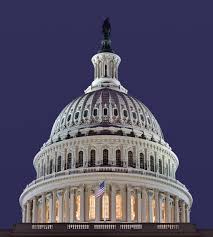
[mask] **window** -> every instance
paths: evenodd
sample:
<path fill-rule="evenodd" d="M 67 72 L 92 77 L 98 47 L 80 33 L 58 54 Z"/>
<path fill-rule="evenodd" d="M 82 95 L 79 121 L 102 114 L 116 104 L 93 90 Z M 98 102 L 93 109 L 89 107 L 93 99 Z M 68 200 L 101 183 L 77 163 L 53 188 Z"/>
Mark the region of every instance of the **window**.
<path fill-rule="evenodd" d="M 70 169 L 72 165 L 72 154 L 70 153 L 68 153 L 67 158 L 67 169 Z"/>
<path fill-rule="evenodd" d="M 49 173 L 52 174 L 53 168 L 53 160 L 51 158 L 50 163 L 50 169 Z"/>
<path fill-rule="evenodd" d="M 95 157 L 95 150 L 91 150 L 90 159 L 89 167 L 90 166 L 91 167 L 95 167 L 95 162 L 96 164 Z"/>
<path fill-rule="evenodd" d="M 105 149 L 103 151 L 103 165 L 106 166 L 108 165 L 108 151 L 109 150 Z"/>
<path fill-rule="evenodd" d="M 80 194 L 77 194 L 75 200 L 75 219 L 78 221 L 80 221 Z"/>
<path fill-rule="evenodd" d="M 124 117 L 128 117 L 127 110 L 123 110 L 123 115 Z"/>
<path fill-rule="evenodd" d="M 140 153 L 140 167 L 141 169 L 145 169 L 144 156 L 144 154 L 142 153 Z"/>
<path fill-rule="evenodd" d="M 85 119 L 88 115 L 88 110 L 85 110 L 84 113 L 84 117 Z"/>
<path fill-rule="evenodd" d="M 57 167 L 57 172 L 61 171 L 61 156 L 58 156 Z"/>
<path fill-rule="evenodd" d="M 105 65 L 105 77 L 107 77 L 107 65 Z"/>
<path fill-rule="evenodd" d="M 121 220 L 122 218 L 122 198 L 121 193 L 117 193 L 116 196 L 116 220 Z"/>
<path fill-rule="evenodd" d="M 130 151 L 128 153 L 128 166 L 130 167 L 134 167 L 133 160 L 133 153 L 134 152 Z"/>
<path fill-rule="evenodd" d="M 94 220 L 95 218 L 95 195 L 94 194 L 90 194 L 89 199 L 89 220 Z"/>
<path fill-rule="evenodd" d="M 94 109 L 93 112 L 93 116 L 97 116 L 97 111 L 98 113 L 97 109 Z"/>
<path fill-rule="evenodd" d="M 108 220 L 109 218 L 109 195 L 108 193 L 104 193 L 104 195 L 102 197 L 102 219 L 104 220 Z"/>
<path fill-rule="evenodd" d="M 114 109 L 114 116 L 118 116 L 118 110 L 116 109 Z"/>
<path fill-rule="evenodd" d="M 120 150 L 116 150 L 116 165 L 117 167 L 121 167 L 122 166 L 121 163 L 121 151 Z"/>
<path fill-rule="evenodd" d="M 154 172 L 154 157 L 152 156 L 150 156 L 150 170 Z"/>
<path fill-rule="evenodd" d="M 133 119 L 136 119 L 136 113 L 134 112 L 132 112 Z"/>
<path fill-rule="evenodd" d="M 131 206 L 131 221 L 134 221 L 136 218 L 136 199 L 134 194 L 131 194 L 131 200 L 130 198 L 131 204 L 130 202 Z"/>
<path fill-rule="evenodd" d="M 108 111 L 107 108 L 104 108 L 103 113 L 104 111 L 104 116 L 107 116 Z"/>
<path fill-rule="evenodd" d="M 82 167 L 83 165 L 83 151 L 79 151 L 79 158 L 78 167 Z"/>
<path fill-rule="evenodd" d="M 71 117 L 71 115 L 70 113 L 67 119 L 67 121 L 70 121 Z"/>
<path fill-rule="evenodd" d="M 79 112 L 76 112 L 75 115 L 75 119 L 77 120 L 79 116 Z"/>
<path fill-rule="evenodd" d="M 163 160 L 159 159 L 159 173 L 162 174 L 162 161 Z"/>
<path fill-rule="evenodd" d="M 141 113 L 140 116 L 141 119 L 143 123 L 144 121 L 144 117 Z"/>

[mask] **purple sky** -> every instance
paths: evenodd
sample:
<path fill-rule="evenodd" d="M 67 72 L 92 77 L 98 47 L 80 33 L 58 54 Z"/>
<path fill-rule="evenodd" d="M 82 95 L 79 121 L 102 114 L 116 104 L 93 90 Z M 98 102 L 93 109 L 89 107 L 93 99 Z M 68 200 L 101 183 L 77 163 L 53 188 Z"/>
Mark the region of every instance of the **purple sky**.
<path fill-rule="evenodd" d="M 123 85 L 128 89 L 130 94 L 143 101 L 158 119 L 167 141 L 179 158 L 180 164 L 176 177 L 189 188 L 194 200 L 191 216 L 191 222 L 201 227 L 213 227 L 212 215 L 213 211 L 212 199 L 213 195 L 213 158 L 212 154 L 213 140 L 213 25 L 213 1 L 121 1 L 77 1 L 0 1 L 0 106 L 1 110 L 0 123 L 0 145 L 1 149 L 0 182 L 0 227 L 9 227 L 22 220 L 18 199 L 26 184 L 32 181 L 35 177 L 32 161 L 42 145 L 48 138 L 54 121 L 60 111 L 72 100 L 83 93 L 93 79 L 93 67 L 90 60 L 100 47 L 101 36 L 101 26 L 105 17 L 109 16 L 112 27 L 112 46 L 116 53 L 120 55 L 122 60 L 119 72 L 119 78 Z"/>

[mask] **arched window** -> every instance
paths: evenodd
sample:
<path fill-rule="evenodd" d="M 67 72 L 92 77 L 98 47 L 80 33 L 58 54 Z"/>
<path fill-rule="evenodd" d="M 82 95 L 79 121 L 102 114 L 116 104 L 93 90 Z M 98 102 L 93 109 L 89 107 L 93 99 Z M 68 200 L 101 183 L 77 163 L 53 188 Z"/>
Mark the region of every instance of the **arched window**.
<path fill-rule="evenodd" d="M 67 169 L 70 169 L 72 165 L 72 154 L 70 153 L 68 153 L 67 158 Z"/>
<path fill-rule="evenodd" d="M 106 166 L 108 165 L 108 151 L 109 150 L 105 149 L 103 151 L 103 165 Z"/>
<path fill-rule="evenodd" d="M 150 156 L 150 170 L 154 172 L 154 157 L 152 156 Z"/>
<path fill-rule="evenodd" d="M 115 109 L 112 111 L 114 112 L 114 116 L 118 116 L 118 111 L 119 110 Z"/>
<path fill-rule="evenodd" d="M 163 160 L 159 159 L 159 173 L 162 174 L 162 161 Z"/>
<path fill-rule="evenodd" d="M 144 154 L 142 153 L 140 153 L 140 167 L 141 169 L 145 169 L 144 156 Z"/>
<path fill-rule="evenodd" d="M 58 156 L 57 165 L 57 172 L 61 171 L 61 156 Z"/>
<path fill-rule="evenodd" d="M 107 65 L 105 65 L 105 77 L 107 77 Z"/>
<path fill-rule="evenodd" d="M 92 192 L 92 194 L 90 194 L 89 199 L 89 217 L 88 215 L 89 219 L 90 220 L 94 220 L 95 218 L 95 196 Z"/>
<path fill-rule="evenodd" d="M 79 151 L 79 158 L 78 163 L 78 167 L 82 167 L 83 165 L 83 151 Z"/>
<path fill-rule="evenodd" d="M 75 219 L 78 221 L 80 221 L 80 194 L 77 194 L 75 200 Z"/>
<path fill-rule="evenodd" d="M 108 112 L 107 108 L 104 108 L 103 112 L 104 116 L 107 116 Z"/>
<path fill-rule="evenodd" d="M 52 174 L 53 168 L 53 160 L 51 158 L 50 163 L 50 169 L 49 173 Z"/>
<path fill-rule="evenodd" d="M 95 116 L 96 117 L 98 113 L 98 111 L 96 107 L 93 111 L 93 116 Z"/>
<path fill-rule="evenodd" d="M 120 150 L 116 150 L 116 165 L 117 167 L 121 167 L 122 166 L 121 161 L 121 151 Z"/>
<path fill-rule="evenodd" d="M 90 157 L 89 167 L 95 167 L 96 160 L 95 155 L 95 150 L 91 150 Z"/>
<path fill-rule="evenodd" d="M 131 206 L 131 221 L 134 221 L 136 218 L 136 199 L 134 194 L 131 194 L 131 199 L 130 197 L 131 204 L 130 202 Z"/>
<path fill-rule="evenodd" d="M 130 167 L 134 167 L 133 158 L 133 152 L 132 151 L 128 151 L 128 166 Z"/>
<path fill-rule="evenodd" d="M 121 193 L 117 193 L 116 196 L 116 220 L 122 220 L 122 197 Z"/>
<path fill-rule="evenodd" d="M 123 115 L 124 117 L 128 117 L 127 110 L 123 110 Z"/>
<path fill-rule="evenodd" d="M 102 197 L 102 219 L 105 220 L 109 220 L 109 195 L 108 193 L 104 193 L 104 195 Z"/>

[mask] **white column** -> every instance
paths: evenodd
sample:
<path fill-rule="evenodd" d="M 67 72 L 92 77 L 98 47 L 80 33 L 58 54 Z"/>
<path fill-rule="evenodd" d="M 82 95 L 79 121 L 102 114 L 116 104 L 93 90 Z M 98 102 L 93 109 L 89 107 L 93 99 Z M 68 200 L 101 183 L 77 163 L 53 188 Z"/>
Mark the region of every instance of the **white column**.
<path fill-rule="evenodd" d="M 131 222 L 131 189 L 128 185 L 127 188 L 127 222 Z"/>
<path fill-rule="evenodd" d="M 65 208 L 65 222 L 69 222 L 70 217 L 69 214 L 70 216 L 70 212 L 69 208 L 70 210 L 69 205 L 69 190 L 70 189 L 66 188 L 65 192 L 64 196 L 65 194 L 64 198 L 65 204 L 64 202 Z"/>
<path fill-rule="evenodd" d="M 114 184 L 111 184 L 111 221 L 114 222 L 116 221 L 116 188 Z"/>
<path fill-rule="evenodd" d="M 186 222 L 185 213 L 185 203 L 186 202 L 182 201 L 181 206 L 181 222 L 184 223 Z"/>
<path fill-rule="evenodd" d="M 84 213 L 85 213 L 84 209 L 85 205 L 84 190 L 84 187 L 83 184 L 80 188 L 80 221 L 83 222 L 84 222 Z"/>
<path fill-rule="evenodd" d="M 148 190 L 147 194 L 148 192 L 148 201 L 149 215 L 149 221 L 147 222 L 152 223 L 153 223 L 153 210 L 152 206 L 153 194 L 154 194 L 152 190 Z"/>
<path fill-rule="evenodd" d="M 162 208 L 162 204 L 164 200 L 164 194 L 160 193 L 159 196 L 159 222 L 162 223 L 163 223 Z"/>
<path fill-rule="evenodd" d="M 171 221 L 171 213 L 170 200 L 170 196 L 168 192 L 166 195 L 166 223 L 170 223 Z"/>
<path fill-rule="evenodd" d="M 144 224 L 147 220 L 146 221 L 147 206 L 146 199 L 147 201 L 147 193 L 145 188 L 143 188 L 142 193 L 142 221 Z"/>
<path fill-rule="evenodd" d="M 127 203 L 126 196 L 127 196 L 126 192 L 126 188 L 125 186 L 121 186 L 120 189 L 120 190 L 122 197 L 122 220 L 125 221 L 127 220 L 127 216 L 126 214 L 127 210 L 126 206 L 127 208 Z"/>
<path fill-rule="evenodd" d="M 32 223 L 37 223 L 37 199 L 38 198 L 34 197 L 33 202 L 33 208 L 32 219 Z"/>
<path fill-rule="evenodd" d="M 48 202 L 49 208 L 49 223 L 52 223 L 52 219 L 51 221 L 53 207 L 51 206 L 53 206 L 52 197 L 52 193 L 49 193 L 46 197 L 46 201 Z"/>
<path fill-rule="evenodd" d="M 29 223 L 31 222 L 31 202 L 29 199 L 27 202 L 27 217 L 26 222 Z"/>
<path fill-rule="evenodd" d="M 155 222 L 158 223 L 159 223 L 159 209 L 160 211 L 159 204 L 159 193 L 156 189 L 155 192 Z"/>
<path fill-rule="evenodd" d="M 74 199 L 74 194 L 75 190 L 76 189 L 72 188 L 70 190 L 70 223 L 73 223 L 74 221 L 74 204 L 75 206 Z"/>
<path fill-rule="evenodd" d="M 189 223 L 190 223 L 190 211 L 189 206 L 187 206 L 186 211 L 186 222 Z"/>
<path fill-rule="evenodd" d="M 52 208 L 50 209 L 52 209 L 50 217 L 50 223 L 55 223 L 56 214 L 55 210 L 56 206 L 56 193 L 55 189 L 52 193 Z"/>
<path fill-rule="evenodd" d="M 42 204 L 41 211 L 41 223 L 45 223 L 46 222 L 45 217 L 46 208 L 45 204 L 46 206 L 45 201 L 45 194 L 42 194 L 42 198 L 41 199 L 42 203 L 41 206 Z"/>
<path fill-rule="evenodd" d="M 141 199 L 141 190 L 139 189 L 137 189 L 137 213 L 138 217 L 137 218 L 137 222 L 142 222 L 142 215 L 141 217 L 142 213 L 142 211 L 141 208 L 142 210 L 141 204 L 142 200 Z"/>
<path fill-rule="evenodd" d="M 179 223 L 180 222 L 179 217 L 179 199 L 176 195 L 175 200 L 175 218 L 174 219 L 175 223 Z"/>
<path fill-rule="evenodd" d="M 95 211 L 96 213 L 95 214 L 96 222 L 99 222 L 101 218 L 100 219 L 101 209 L 101 198 L 100 197 L 96 197 L 95 202 Z M 98 191 L 99 187 L 97 187 L 96 189 L 96 193 Z"/>
<path fill-rule="evenodd" d="M 59 213 L 58 211 L 59 215 L 59 223 L 63 222 L 63 190 L 59 190 L 58 192 L 57 190 L 57 195 L 59 203 Z"/>
<path fill-rule="evenodd" d="M 22 212 L 22 223 L 25 223 L 26 221 L 26 205 L 23 205 Z"/>

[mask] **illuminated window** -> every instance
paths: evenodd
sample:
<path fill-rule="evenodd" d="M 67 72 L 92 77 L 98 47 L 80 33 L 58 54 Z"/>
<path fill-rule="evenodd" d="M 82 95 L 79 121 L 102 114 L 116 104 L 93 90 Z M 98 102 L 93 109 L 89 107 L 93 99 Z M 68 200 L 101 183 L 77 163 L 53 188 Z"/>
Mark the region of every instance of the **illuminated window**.
<path fill-rule="evenodd" d="M 89 167 L 95 167 L 95 161 L 96 163 L 95 158 L 95 150 L 91 150 L 90 157 Z"/>
<path fill-rule="evenodd" d="M 45 221 L 46 223 L 50 223 L 50 209 L 49 202 L 50 201 L 46 200 L 46 204 L 44 205 L 46 205 L 45 209 L 46 209 L 45 217 Z"/>
<path fill-rule="evenodd" d="M 162 217 L 162 223 L 165 223 L 166 222 L 166 218 L 165 205 L 165 201 L 162 201 L 161 210 L 162 215 L 161 213 Z"/>
<path fill-rule="evenodd" d="M 154 157 L 152 156 L 150 156 L 150 170 L 154 172 Z"/>
<path fill-rule="evenodd" d="M 102 219 L 104 220 L 108 220 L 109 218 L 109 195 L 107 193 L 104 193 L 103 197 L 102 195 Z"/>
<path fill-rule="evenodd" d="M 116 220 L 121 220 L 122 218 L 122 197 L 120 193 L 117 193 L 116 196 Z"/>
<path fill-rule="evenodd" d="M 57 224 L 59 221 L 59 202 L 57 198 L 55 206 L 55 218 Z"/>
<path fill-rule="evenodd" d="M 72 164 L 72 154 L 70 153 L 68 153 L 67 158 L 67 169 L 70 169 Z"/>
<path fill-rule="evenodd" d="M 136 218 L 136 200 L 134 194 L 131 194 L 131 221 L 134 221 Z"/>
<path fill-rule="evenodd" d="M 128 166 L 130 167 L 134 167 L 133 160 L 133 153 L 134 152 L 130 151 L 128 153 Z"/>
<path fill-rule="evenodd" d="M 78 221 L 80 221 L 80 194 L 77 194 L 75 200 L 75 219 Z"/>
<path fill-rule="evenodd" d="M 108 164 L 108 151 L 109 150 L 105 149 L 103 151 L 103 165 L 107 166 Z"/>
<path fill-rule="evenodd" d="M 144 154 L 142 153 L 140 153 L 140 168 L 143 169 L 145 168 L 144 158 Z"/>
<path fill-rule="evenodd" d="M 89 220 L 94 220 L 95 218 L 95 195 L 94 194 L 90 194 L 89 199 Z"/>
<path fill-rule="evenodd" d="M 156 222 L 156 211 L 155 204 L 155 200 L 153 197 L 152 202 L 152 206 L 153 220 L 152 221 L 153 223 Z"/>
<path fill-rule="evenodd" d="M 122 166 L 121 163 L 121 151 L 120 150 L 116 150 L 116 165 L 117 167 L 121 167 Z"/>

